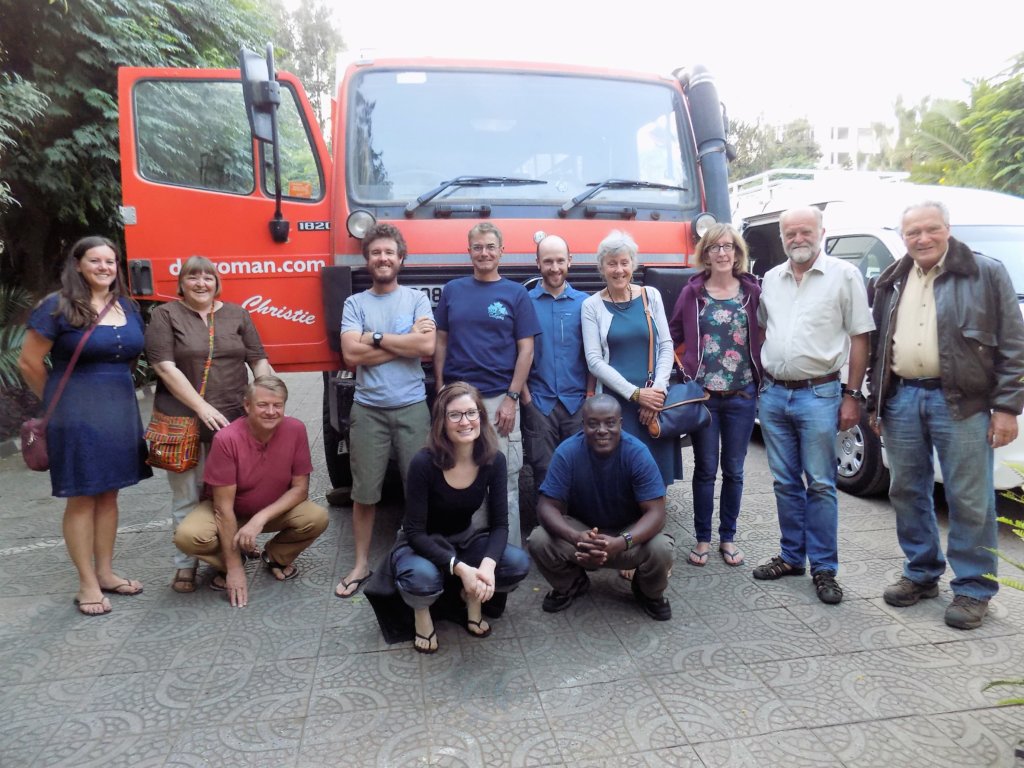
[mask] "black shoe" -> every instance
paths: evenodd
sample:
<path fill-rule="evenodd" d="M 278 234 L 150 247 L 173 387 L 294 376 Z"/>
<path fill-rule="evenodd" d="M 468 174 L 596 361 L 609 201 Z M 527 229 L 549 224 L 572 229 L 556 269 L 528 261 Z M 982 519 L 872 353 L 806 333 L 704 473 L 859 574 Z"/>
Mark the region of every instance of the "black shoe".
<path fill-rule="evenodd" d="M 822 570 L 812 574 L 812 577 L 818 598 L 824 603 L 832 605 L 840 603 L 843 598 L 843 591 L 836 581 L 836 575 L 834 571 L 828 570 Z"/>
<path fill-rule="evenodd" d="M 989 606 L 989 600 L 973 598 L 965 595 L 955 595 L 953 601 L 947 608 L 944 615 L 945 623 L 950 627 L 967 630 L 975 629 L 981 626 Z"/>
<path fill-rule="evenodd" d="M 907 607 L 915 604 L 922 599 L 930 599 L 938 596 L 938 590 L 937 581 L 925 584 L 916 582 L 902 575 L 899 580 L 885 589 L 883 593 L 883 599 L 889 605 L 897 607 Z"/>
<path fill-rule="evenodd" d="M 755 579 L 762 580 L 775 580 L 785 576 L 801 576 L 805 574 L 805 569 L 793 566 L 787 562 L 780 556 L 775 556 L 767 563 L 758 566 L 753 569 L 752 574 Z"/>
<path fill-rule="evenodd" d="M 585 594 L 589 589 L 590 585 L 590 581 L 586 573 L 581 573 L 577 579 L 573 582 L 568 591 L 564 593 L 553 590 L 548 593 L 543 599 L 542 608 L 545 612 L 554 613 L 562 611 L 570 607 L 576 598 Z"/>
<path fill-rule="evenodd" d="M 635 575 L 630 583 L 634 598 L 648 616 L 657 621 L 666 621 L 671 619 L 672 615 L 670 604 L 667 598 L 663 597 L 659 598 L 651 598 L 643 594 L 639 587 L 638 582 Z"/>
<path fill-rule="evenodd" d="M 330 506 L 341 507 L 352 507 L 351 494 L 351 487 L 342 487 L 330 490 L 326 495 L 326 500 Z"/>

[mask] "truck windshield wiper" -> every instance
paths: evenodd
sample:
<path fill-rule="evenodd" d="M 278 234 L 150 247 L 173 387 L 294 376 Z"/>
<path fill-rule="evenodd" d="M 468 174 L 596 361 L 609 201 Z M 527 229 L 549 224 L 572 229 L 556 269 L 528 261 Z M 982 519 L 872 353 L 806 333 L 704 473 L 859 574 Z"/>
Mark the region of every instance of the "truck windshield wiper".
<path fill-rule="evenodd" d="M 429 202 L 446 190 L 453 187 L 515 186 L 526 185 L 547 184 L 548 182 L 536 179 L 501 176 L 482 176 L 464 175 L 442 182 L 436 187 L 408 203 L 405 209 L 405 213 L 408 217 L 419 207 Z"/>
<path fill-rule="evenodd" d="M 563 215 L 605 189 L 650 189 L 687 191 L 686 187 L 635 180 L 615 179 L 607 179 L 600 182 L 591 182 L 586 185 L 592 188 L 576 196 L 563 204 L 560 208 L 560 213 Z"/>

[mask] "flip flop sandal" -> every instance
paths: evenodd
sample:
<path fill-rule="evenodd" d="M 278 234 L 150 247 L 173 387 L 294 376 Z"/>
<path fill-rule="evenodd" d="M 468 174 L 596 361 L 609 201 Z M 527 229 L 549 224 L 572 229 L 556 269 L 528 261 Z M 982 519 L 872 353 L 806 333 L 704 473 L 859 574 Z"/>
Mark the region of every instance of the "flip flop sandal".
<path fill-rule="evenodd" d="M 227 588 L 226 583 L 226 573 L 218 572 L 210 582 L 208 586 L 210 590 L 218 592 L 225 592 Z M 217 583 L 217 579 L 221 579 L 221 583 Z"/>
<path fill-rule="evenodd" d="M 297 577 L 299 572 L 295 565 L 287 566 L 282 565 L 272 560 L 265 550 L 260 557 L 272 574 L 274 569 L 280 570 L 282 574 L 282 578 L 278 579 L 275 574 L 274 578 L 279 581 L 286 581 L 291 580 Z M 292 569 L 290 573 L 287 570 L 290 566 Z"/>
<path fill-rule="evenodd" d="M 691 549 L 689 554 L 688 561 L 691 565 L 698 567 L 704 567 L 706 564 L 710 554 L 710 550 L 701 553 L 696 551 L 695 549 Z"/>
<path fill-rule="evenodd" d="M 437 653 L 438 649 L 438 646 L 430 647 L 431 643 L 436 639 L 436 631 L 432 631 L 429 636 L 425 636 L 418 633 L 415 634 L 415 638 L 427 642 L 427 647 L 423 647 L 419 646 L 414 643 L 413 647 L 416 652 L 428 655 Z"/>
<path fill-rule="evenodd" d="M 738 567 L 744 563 L 744 556 L 742 551 L 737 547 L 731 552 L 720 546 L 719 549 L 720 554 L 724 562 L 728 565 L 734 567 Z"/>
<path fill-rule="evenodd" d="M 77 597 L 73 599 L 73 603 L 78 609 L 79 613 L 85 616 L 101 616 L 109 614 L 113 610 L 109 607 L 105 607 L 101 612 L 93 612 L 82 610 L 84 607 L 98 605 L 103 606 L 105 598 L 100 601 L 80 601 Z"/>
<path fill-rule="evenodd" d="M 346 593 L 339 593 L 336 588 L 335 593 L 336 597 L 344 599 L 350 598 L 356 595 L 360 590 L 363 584 L 373 575 L 373 571 L 371 570 L 362 578 L 349 581 L 342 580 L 340 585 Z M 350 592 L 346 591 L 353 586 L 356 588 Z"/>
<path fill-rule="evenodd" d="M 481 626 L 483 619 L 479 621 L 467 620 L 465 628 L 468 634 L 476 638 L 480 638 L 480 639 L 488 637 L 492 633 L 492 629 L 490 626 L 484 631 Z M 474 626 L 481 631 L 475 631 L 469 627 Z"/>
<path fill-rule="evenodd" d="M 143 586 L 140 584 L 137 589 L 133 589 L 131 580 L 125 579 L 123 582 L 113 587 L 100 587 L 101 593 L 112 594 L 122 596 L 133 596 L 143 593 Z M 126 587 L 131 591 L 122 591 Z"/>

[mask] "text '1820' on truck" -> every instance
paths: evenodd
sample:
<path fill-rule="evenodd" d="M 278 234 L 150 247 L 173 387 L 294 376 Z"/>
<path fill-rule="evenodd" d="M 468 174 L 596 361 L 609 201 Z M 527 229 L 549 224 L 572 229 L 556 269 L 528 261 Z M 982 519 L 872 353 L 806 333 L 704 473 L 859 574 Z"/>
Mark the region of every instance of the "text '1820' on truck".
<path fill-rule="evenodd" d="M 359 238 L 375 220 L 394 223 L 403 231 L 409 250 L 400 281 L 425 291 L 435 304 L 445 282 L 470 273 L 466 232 L 481 219 L 495 223 L 504 233 L 503 277 L 524 281 L 536 275 L 534 242 L 546 232 L 566 238 L 574 254 L 573 283 L 586 291 L 598 288 L 595 247 L 613 228 L 628 230 L 640 246 L 639 280 L 665 287 L 674 302 L 679 271 L 654 268 L 687 266 L 702 227 L 730 219 L 724 114 L 712 79 L 702 67 L 667 77 L 562 65 L 423 59 L 355 60 L 343 71 L 331 115 L 331 155 L 300 82 L 289 73 L 275 73 L 270 46 L 265 57 L 242 50 L 240 71 L 124 67 L 118 72 L 125 237 L 132 294 L 141 301 L 173 301 L 181 263 L 193 253 L 211 257 L 223 277 L 223 299 L 241 304 L 251 313 L 277 371 L 340 371 L 339 328 L 344 298 L 369 286 Z M 346 448 L 325 418 L 325 441 L 332 484 L 346 485 Z M 325 415 L 334 389 L 325 374 Z"/>

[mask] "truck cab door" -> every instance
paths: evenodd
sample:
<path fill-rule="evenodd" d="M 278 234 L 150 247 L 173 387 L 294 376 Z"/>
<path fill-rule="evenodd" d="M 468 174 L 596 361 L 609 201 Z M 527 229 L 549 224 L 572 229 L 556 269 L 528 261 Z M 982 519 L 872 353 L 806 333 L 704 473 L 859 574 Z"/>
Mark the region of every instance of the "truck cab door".
<path fill-rule="evenodd" d="M 270 148 L 252 138 L 239 71 L 156 68 L 120 68 L 119 73 L 119 120 L 123 208 L 129 274 L 133 294 L 138 300 L 165 301 L 176 299 L 178 274 L 188 256 L 203 254 L 215 262 L 221 278 L 223 300 L 240 304 L 251 313 L 272 364 L 277 370 L 336 370 L 338 358 L 328 345 L 321 289 L 321 270 L 331 264 L 330 196 L 331 160 L 307 97 L 295 76 L 280 72 L 281 102 L 278 112 L 282 177 L 282 215 L 290 224 L 288 240 L 276 243 L 268 226 L 276 210 Z"/>

